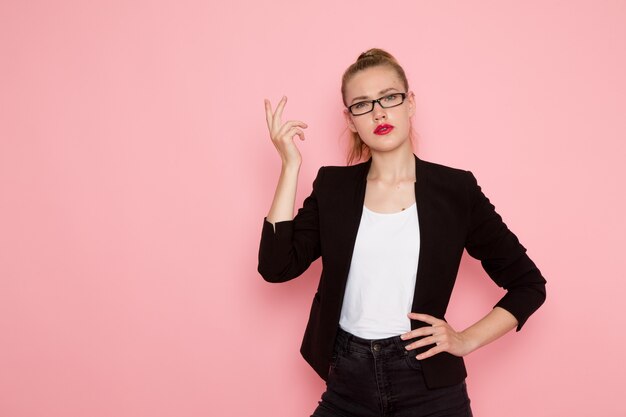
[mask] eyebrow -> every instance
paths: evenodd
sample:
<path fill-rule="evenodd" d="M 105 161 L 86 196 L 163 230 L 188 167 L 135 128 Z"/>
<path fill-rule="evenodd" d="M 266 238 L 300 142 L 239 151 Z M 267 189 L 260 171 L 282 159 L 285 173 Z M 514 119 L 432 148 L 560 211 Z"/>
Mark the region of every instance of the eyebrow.
<path fill-rule="evenodd" d="M 400 91 L 395 88 L 392 87 L 381 90 L 378 95 L 382 95 L 387 92 L 393 90 Z M 351 103 L 354 103 L 355 100 L 363 99 L 367 99 L 370 97 L 368 96 L 360 96 L 353 98 L 353 99 Z"/>

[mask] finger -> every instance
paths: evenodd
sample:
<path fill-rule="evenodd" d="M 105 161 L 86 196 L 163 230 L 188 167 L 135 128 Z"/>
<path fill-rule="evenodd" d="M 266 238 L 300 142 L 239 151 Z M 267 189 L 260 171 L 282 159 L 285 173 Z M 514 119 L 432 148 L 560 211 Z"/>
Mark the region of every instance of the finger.
<path fill-rule="evenodd" d="M 441 325 L 432 325 L 430 326 L 424 326 L 410 331 L 406 333 L 401 335 L 401 339 L 405 340 L 407 339 L 416 337 L 421 336 L 425 336 L 432 335 L 436 333 L 437 329 Z"/>
<path fill-rule="evenodd" d="M 264 99 L 265 106 L 266 120 L 268 128 L 271 133 L 272 127 L 272 118 L 273 116 L 271 108 L 271 104 L 269 100 L 268 99 Z"/>
<path fill-rule="evenodd" d="M 401 335 L 401 339 L 405 340 L 421 336 L 425 336 L 432 335 L 434 331 L 434 326 L 424 326 Z"/>
<path fill-rule="evenodd" d="M 293 126 L 300 126 L 304 128 L 308 127 L 308 126 L 305 122 L 298 120 L 290 120 L 284 123 Z"/>
<path fill-rule="evenodd" d="M 304 141 L 305 140 L 304 133 L 301 129 L 296 129 L 296 135 L 298 135 L 301 141 Z"/>
<path fill-rule="evenodd" d="M 422 360 L 432 356 L 439 353 L 443 351 L 443 350 L 440 346 L 436 346 L 426 351 L 421 353 L 416 356 L 416 359 Z"/>
<path fill-rule="evenodd" d="M 410 312 L 408 315 L 411 318 L 417 319 L 424 322 L 431 324 L 437 324 L 442 321 L 441 320 L 433 316 L 427 314 Z"/>
<path fill-rule="evenodd" d="M 413 342 L 405 346 L 406 350 L 411 350 L 416 349 L 420 347 L 427 346 L 433 344 L 435 344 L 439 341 L 433 336 L 428 336 L 430 337 L 425 337 L 415 342 Z"/>
<path fill-rule="evenodd" d="M 291 140 L 295 138 L 295 136 L 299 136 L 301 140 L 304 140 L 304 132 L 300 129 L 296 127 L 293 127 L 287 131 L 285 136 Z"/>
<path fill-rule="evenodd" d="M 281 100 L 274 111 L 272 110 L 270 101 L 268 99 L 267 102 L 270 122 L 270 126 L 269 126 L 271 131 L 277 130 L 275 127 L 275 116 L 278 109 L 278 107 L 282 101 L 282 98 Z"/>
<path fill-rule="evenodd" d="M 308 127 L 305 122 L 295 120 L 291 120 L 286 122 L 283 124 L 275 135 L 276 138 L 280 138 L 286 135 L 289 131 L 291 129 L 297 126 L 300 126 L 304 128 Z M 291 136 L 288 137 L 291 138 Z"/>
<path fill-rule="evenodd" d="M 277 106 L 273 119 L 273 125 L 275 128 L 279 128 L 281 123 L 280 122 L 285 105 L 287 100 L 287 96 L 282 96 L 281 100 Z"/>

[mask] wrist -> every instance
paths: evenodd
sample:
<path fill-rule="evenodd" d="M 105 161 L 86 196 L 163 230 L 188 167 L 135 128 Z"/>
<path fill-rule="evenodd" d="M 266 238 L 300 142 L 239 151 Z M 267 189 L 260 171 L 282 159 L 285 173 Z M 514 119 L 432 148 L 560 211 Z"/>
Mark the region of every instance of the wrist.
<path fill-rule="evenodd" d="M 468 327 L 468 329 L 463 330 L 460 334 L 463 344 L 465 348 L 465 355 L 466 355 L 478 349 L 481 345 L 480 341 L 472 331 Z"/>
<path fill-rule="evenodd" d="M 281 169 L 284 172 L 299 172 L 299 171 L 301 164 L 300 162 L 283 162 Z"/>

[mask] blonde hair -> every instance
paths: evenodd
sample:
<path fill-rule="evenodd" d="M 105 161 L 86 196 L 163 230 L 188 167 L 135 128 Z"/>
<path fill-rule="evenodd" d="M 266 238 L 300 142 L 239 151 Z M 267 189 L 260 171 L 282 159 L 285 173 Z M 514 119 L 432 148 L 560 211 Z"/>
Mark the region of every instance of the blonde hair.
<path fill-rule="evenodd" d="M 342 77 L 341 93 L 343 104 L 347 107 L 346 99 L 345 95 L 346 85 L 356 73 L 368 68 L 380 66 L 388 66 L 394 70 L 402 83 L 405 91 L 409 90 L 407 78 L 403 69 L 392 55 L 383 49 L 376 48 L 372 48 L 358 55 L 357 60 L 346 69 Z M 368 159 L 371 155 L 370 149 L 362 140 L 357 132 L 349 131 L 350 135 L 347 158 L 347 166 L 354 162 L 358 162 L 364 159 Z M 413 141 L 412 129 L 410 137 Z"/>

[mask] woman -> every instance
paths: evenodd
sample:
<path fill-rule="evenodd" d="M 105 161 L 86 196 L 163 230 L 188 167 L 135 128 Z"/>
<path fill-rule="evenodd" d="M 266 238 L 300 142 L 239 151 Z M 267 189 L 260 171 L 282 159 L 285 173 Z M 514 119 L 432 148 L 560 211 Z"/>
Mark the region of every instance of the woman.
<path fill-rule="evenodd" d="M 403 70 L 391 55 L 378 48 L 363 53 L 344 73 L 342 85 L 345 118 L 353 140 L 348 160 L 369 158 L 355 165 L 320 167 L 311 192 L 293 218 L 298 173 L 302 158 L 293 140 L 297 135 L 303 141 L 306 123 L 294 119 L 280 124 L 287 97 L 283 97 L 273 113 L 268 100 L 264 100 L 271 139 L 282 159 L 282 168 L 272 206 L 264 219 L 259 250 L 259 272 L 268 282 L 283 282 L 300 276 L 318 256 L 322 258 L 322 273 L 301 346 L 301 354 L 326 383 L 327 388 L 312 416 L 472 416 L 465 380 L 467 374 L 462 357 L 516 328 L 518 332 L 531 314 L 545 301 L 545 280 L 521 244 L 489 202 L 471 172 L 422 160 L 412 152 L 411 121 L 416 105 Z M 508 291 L 487 315 L 464 331 L 456 331 L 444 318 L 464 250 L 477 259 L 494 282 Z"/>

